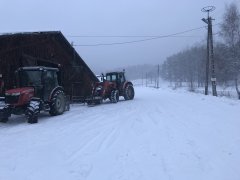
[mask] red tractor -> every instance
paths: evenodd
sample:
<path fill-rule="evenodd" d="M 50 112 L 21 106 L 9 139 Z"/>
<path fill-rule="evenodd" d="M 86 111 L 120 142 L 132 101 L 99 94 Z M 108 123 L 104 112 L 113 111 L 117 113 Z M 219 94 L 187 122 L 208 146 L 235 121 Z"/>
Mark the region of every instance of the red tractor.
<path fill-rule="evenodd" d="M 133 99 L 135 94 L 132 82 L 126 80 L 125 77 L 124 72 L 110 72 L 112 73 L 107 73 L 105 77 L 102 75 L 103 82 L 97 82 L 93 85 L 91 97 L 87 98 L 86 101 L 88 105 L 102 104 L 103 100 L 109 99 L 112 103 L 117 103 L 119 100 L 119 96 L 123 96 L 125 100 L 131 100 Z"/>
<path fill-rule="evenodd" d="M 16 72 L 16 80 L 17 84 L 15 89 L 5 90 L 5 97 L 0 98 L 0 122 L 7 122 L 9 117 L 13 114 L 18 115 L 25 114 L 29 123 L 38 123 L 38 114 L 42 111 L 47 111 L 53 116 L 63 114 L 65 110 L 69 110 L 70 107 L 69 102 L 64 92 L 63 87 L 59 85 L 61 82 L 60 77 L 60 72 L 58 68 L 53 68 L 37 66 L 38 67 L 25 67 L 19 68 Z"/>

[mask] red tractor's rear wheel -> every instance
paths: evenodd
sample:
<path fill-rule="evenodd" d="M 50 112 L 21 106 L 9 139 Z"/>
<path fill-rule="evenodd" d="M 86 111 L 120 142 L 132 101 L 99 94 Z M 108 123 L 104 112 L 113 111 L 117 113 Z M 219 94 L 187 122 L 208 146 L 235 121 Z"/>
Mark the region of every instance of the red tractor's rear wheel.
<path fill-rule="evenodd" d="M 124 99 L 127 100 L 132 100 L 133 99 L 135 94 L 133 86 L 131 84 L 127 84 L 124 90 Z"/>
<path fill-rule="evenodd" d="M 58 115 L 63 114 L 63 113 L 65 110 L 66 103 L 65 96 L 63 92 L 64 91 L 59 90 L 55 92 L 52 97 L 50 105 L 50 112 L 49 110 L 50 115 L 54 116 Z"/>

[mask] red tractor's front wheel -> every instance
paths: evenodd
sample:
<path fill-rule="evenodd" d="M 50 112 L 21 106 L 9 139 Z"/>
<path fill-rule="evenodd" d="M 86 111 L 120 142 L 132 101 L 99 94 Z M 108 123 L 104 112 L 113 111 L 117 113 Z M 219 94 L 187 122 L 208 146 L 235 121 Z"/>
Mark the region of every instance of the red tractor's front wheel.
<path fill-rule="evenodd" d="M 31 101 L 28 106 L 25 113 L 28 121 L 28 123 L 32 124 L 37 123 L 38 123 L 38 116 L 40 112 L 40 102 L 36 101 Z"/>
<path fill-rule="evenodd" d="M 11 115 L 10 110 L 8 107 L 3 107 L 5 108 L 0 109 L 0 122 L 5 123 L 8 121 L 8 117 L 10 117 L 10 113 Z"/>
<path fill-rule="evenodd" d="M 112 90 L 110 98 L 110 101 L 113 103 L 117 103 L 119 100 L 119 91 L 117 90 Z"/>

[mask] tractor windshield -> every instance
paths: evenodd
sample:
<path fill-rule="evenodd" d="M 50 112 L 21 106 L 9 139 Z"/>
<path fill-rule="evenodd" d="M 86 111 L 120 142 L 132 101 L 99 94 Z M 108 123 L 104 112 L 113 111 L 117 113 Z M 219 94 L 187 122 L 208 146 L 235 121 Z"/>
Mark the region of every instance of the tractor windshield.
<path fill-rule="evenodd" d="M 24 71 L 20 71 L 19 74 L 19 86 L 21 87 L 36 86 L 40 86 L 42 83 L 42 71 L 30 70 L 26 71 L 26 70 Z"/>
<path fill-rule="evenodd" d="M 109 81 L 116 81 L 117 79 L 117 75 L 115 74 L 107 74 L 106 76 L 106 80 Z"/>

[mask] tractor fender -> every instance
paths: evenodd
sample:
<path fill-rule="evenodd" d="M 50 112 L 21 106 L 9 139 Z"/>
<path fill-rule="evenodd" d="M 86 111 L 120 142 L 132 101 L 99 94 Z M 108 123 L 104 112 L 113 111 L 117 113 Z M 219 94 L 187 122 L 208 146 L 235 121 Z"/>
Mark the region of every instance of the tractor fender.
<path fill-rule="evenodd" d="M 51 92 L 49 96 L 48 101 L 50 102 L 54 93 L 59 90 L 63 91 L 64 93 L 64 88 L 62 86 L 58 86 L 54 88 Z"/>

